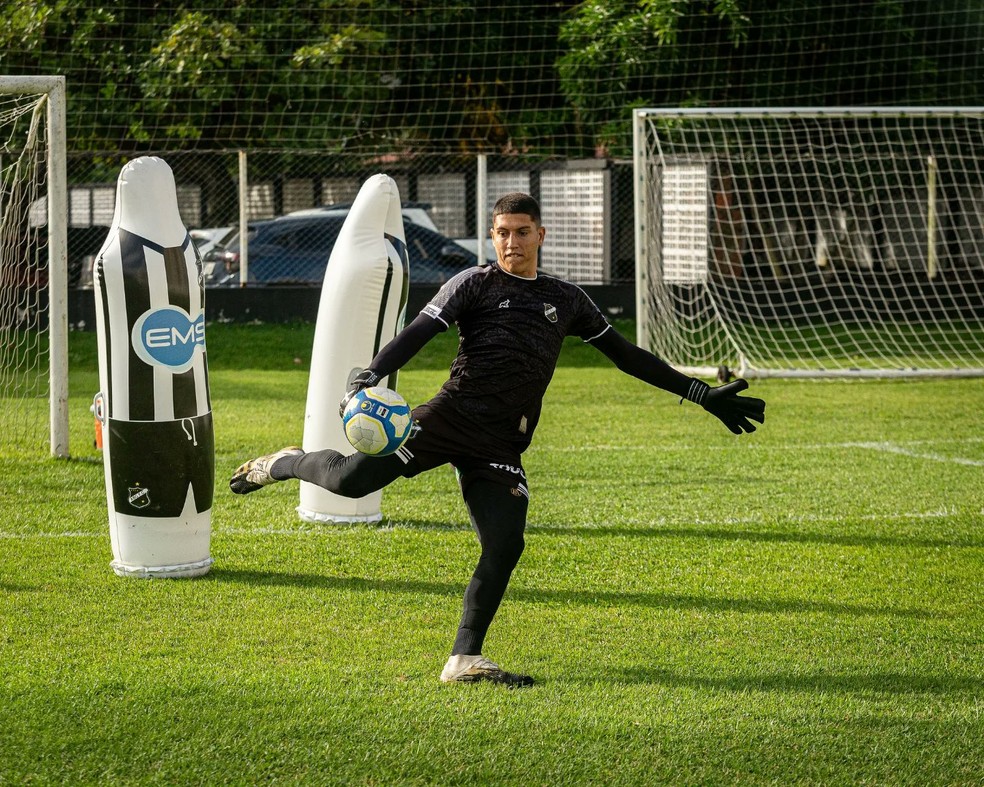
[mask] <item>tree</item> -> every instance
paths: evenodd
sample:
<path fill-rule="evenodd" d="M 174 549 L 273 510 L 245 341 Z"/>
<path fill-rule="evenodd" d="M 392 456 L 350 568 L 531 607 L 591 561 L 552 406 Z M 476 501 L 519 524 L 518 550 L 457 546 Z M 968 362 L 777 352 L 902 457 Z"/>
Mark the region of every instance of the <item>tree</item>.
<path fill-rule="evenodd" d="M 623 154 L 632 148 L 626 114 L 629 106 L 824 106 L 964 103 L 979 104 L 982 99 L 984 12 L 978 0 L 862 0 L 852 3 L 834 0 L 587 0 L 565 21 L 560 38 L 569 48 L 558 60 L 562 90 L 573 107 L 583 134 L 595 134 L 599 143 Z"/>
<path fill-rule="evenodd" d="M 346 154 L 516 152 L 539 156 L 586 156 L 601 148 L 622 156 L 630 150 L 631 106 L 802 105 L 980 103 L 984 89 L 984 9 L 979 0 L 558 0 L 549 2 L 445 0 L 314 0 L 302 6 L 225 0 L 107 4 L 90 0 L 0 0 L 0 68 L 7 73 L 55 73 L 67 76 L 70 149 L 102 152 L 110 163 L 116 154 L 157 150 L 308 149 Z"/>

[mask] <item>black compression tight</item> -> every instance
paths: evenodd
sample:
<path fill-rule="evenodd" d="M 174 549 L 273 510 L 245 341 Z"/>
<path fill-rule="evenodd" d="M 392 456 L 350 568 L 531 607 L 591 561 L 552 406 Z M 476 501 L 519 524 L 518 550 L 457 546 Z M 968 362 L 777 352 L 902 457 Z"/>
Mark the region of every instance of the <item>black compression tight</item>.
<path fill-rule="evenodd" d="M 298 457 L 287 457 L 277 461 L 271 469 L 272 476 L 279 480 L 295 478 L 312 483 L 336 494 L 350 498 L 359 498 L 381 489 L 402 475 L 405 465 L 396 455 L 384 457 L 374 457 L 361 453 L 345 456 L 334 450 L 328 449 L 303 454 Z"/>
<path fill-rule="evenodd" d="M 503 597 L 511 575 L 523 552 L 528 499 L 523 495 L 514 495 L 512 487 L 479 478 L 467 486 L 464 497 L 471 521 L 481 545 L 481 555 L 465 593 L 463 611 L 452 654 L 480 654 L 486 634 Z"/>
<path fill-rule="evenodd" d="M 480 558 L 465 592 L 462 616 L 451 654 L 481 654 L 485 637 L 505 593 L 511 574 L 523 552 L 528 500 L 525 495 L 514 493 L 514 487 L 480 478 L 465 483 L 464 500 L 481 547 Z M 346 497 L 361 497 L 384 487 L 402 475 L 405 465 L 395 456 L 379 458 L 358 454 L 346 457 L 330 449 L 279 460 L 271 471 L 277 479 L 296 478 L 309 482 Z"/>

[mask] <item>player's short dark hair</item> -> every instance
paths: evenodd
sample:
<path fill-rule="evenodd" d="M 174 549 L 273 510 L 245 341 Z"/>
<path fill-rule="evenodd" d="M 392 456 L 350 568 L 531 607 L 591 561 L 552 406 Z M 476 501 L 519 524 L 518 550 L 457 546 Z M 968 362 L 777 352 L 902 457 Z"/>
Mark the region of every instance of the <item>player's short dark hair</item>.
<path fill-rule="evenodd" d="M 493 208 L 492 214 L 493 222 L 496 215 L 507 214 L 525 214 L 530 216 L 536 225 L 540 226 L 541 216 L 539 203 L 531 195 L 520 192 L 505 194 L 498 199 Z"/>

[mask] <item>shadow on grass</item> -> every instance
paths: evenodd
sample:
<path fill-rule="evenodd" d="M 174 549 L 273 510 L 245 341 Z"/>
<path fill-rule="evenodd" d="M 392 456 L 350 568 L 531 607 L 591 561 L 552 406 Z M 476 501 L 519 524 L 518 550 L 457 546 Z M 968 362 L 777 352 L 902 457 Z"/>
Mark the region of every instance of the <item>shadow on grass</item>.
<path fill-rule="evenodd" d="M 760 691 L 767 692 L 799 692 L 861 694 L 924 694 L 947 695 L 960 692 L 980 693 L 984 686 L 984 679 L 975 676 L 959 675 L 917 675 L 889 672 L 877 672 L 865 674 L 785 674 L 709 677 L 676 673 L 664 669 L 641 666 L 609 671 L 607 677 L 621 683 L 718 690 L 732 692 Z"/>
<path fill-rule="evenodd" d="M 41 585 L 28 585 L 20 583 L 11 583 L 0 580 L 0 592 L 5 593 L 41 593 L 46 589 Z"/>
<path fill-rule="evenodd" d="M 580 605 L 601 607 L 636 606 L 654 609 L 690 610 L 730 613 L 801 614 L 821 614 L 866 617 L 880 616 L 923 619 L 941 617 L 938 612 L 919 609 L 787 599 L 744 599 L 665 593 L 644 593 L 611 591 L 532 589 L 513 587 L 507 591 L 507 601 L 540 604 Z M 303 588 L 336 591 L 359 591 L 461 597 L 468 578 L 463 576 L 460 584 L 407 580 L 331 576 L 217 568 L 208 577 L 214 581 L 254 585 L 293 586 Z"/>
<path fill-rule="evenodd" d="M 105 460 L 100 452 L 98 455 L 83 455 L 73 454 L 67 457 L 60 457 L 55 461 L 66 462 L 72 464 L 97 466 L 101 469 Z"/>

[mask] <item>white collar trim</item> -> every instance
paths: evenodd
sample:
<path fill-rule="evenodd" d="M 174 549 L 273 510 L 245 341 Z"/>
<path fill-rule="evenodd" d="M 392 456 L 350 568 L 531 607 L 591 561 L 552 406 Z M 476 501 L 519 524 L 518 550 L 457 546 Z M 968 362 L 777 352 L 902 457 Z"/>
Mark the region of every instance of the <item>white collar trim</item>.
<path fill-rule="evenodd" d="M 495 267 L 503 273 L 511 277 L 516 278 L 523 281 L 534 281 L 538 278 L 539 274 L 538 268 L 536 274 L 532 277 L 526 277 L 511 273 L 503 268 L 497 263 Z"/>

